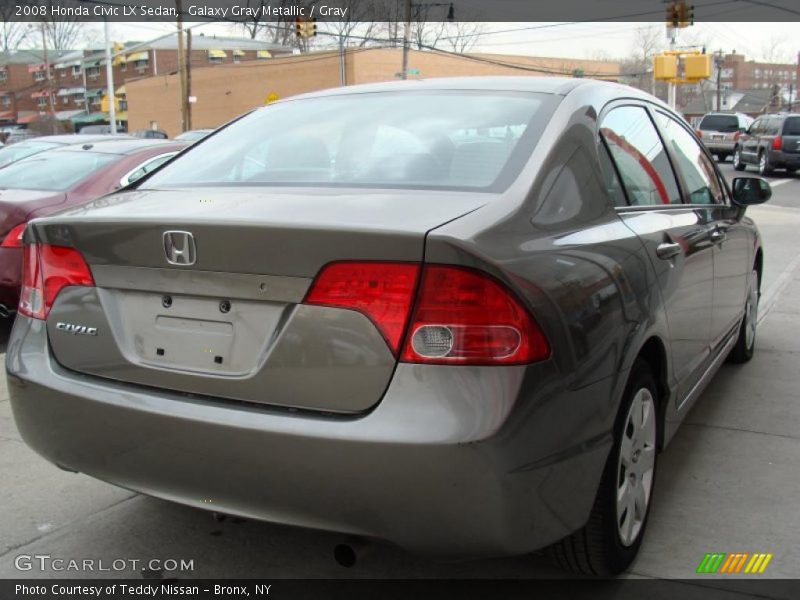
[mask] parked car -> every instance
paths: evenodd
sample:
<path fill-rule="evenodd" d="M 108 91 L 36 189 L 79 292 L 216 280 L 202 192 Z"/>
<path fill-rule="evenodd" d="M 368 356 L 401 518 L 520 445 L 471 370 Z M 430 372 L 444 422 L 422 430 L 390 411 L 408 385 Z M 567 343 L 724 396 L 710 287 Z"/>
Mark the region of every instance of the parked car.
<path fill-rule="evenodd" d="M 184 132 L 173 138 L 177 141 L 182 141 L 187 142 L 194 143 L 201 140 L 211 134 L 215 130 L 211 129 L 197 129 Z"/>
<path fill-rule="evenodd" d="M 705 115 L 698 126 L 697 133 L 711 153 L 721 162 L 725 161 L 727 157 L 733 154 L 738 140 L 754 120 L 750 117 L 742 113 L 722 112 L 713 112 Z"/>
<path fill-rule="evenodd" d="M 749 163 L 757 166 L 760 175 L 770 175 L 776 169 L 785 169 L 788 174 L 792 174 L 800 168 L 800 114 L 796 113 L 768 114 L 757 118 L 747 131 L 738 141 L 734 152 L 733 165 L 737 171 L 744 171 Z"/>
<path fill-rule="evenodd" d="M 108 135 L 97 135 L 68 134 L 64 135 L 42 136 L 26 141 L 20 142 L 8 147 L 0 148 L 0 168 L 4 167 L 19 160 L 39 153 L 44 151 L 66 146 L 93 143 L 100 141 L 105 141 L 111 139 Z M 123 139 L 132 139 L 127 136 L 118 136 Z"/>
<path fill-rule="evenodd" d="M 228 125 L 121 193 L 30 224 L 25 236 L 23 293 L 6 360 L 11 401 L 19 431 L 28 445 L 57 465 L 142 493 L 224 513 L 386 539 L 414 551 L 456 557 L 518 555 L 548 546 L 561 562 L 584 574 L 617 574 L 631 563 L 641 543 L 653 497 L 658 455 L 724 360 L 746 361 L 753 355 L 763 257 L 759 233 L 744 208 L 770 198 L 769 183 L 756 177 L 736 179 L 730 190 L 711 157 L 682 118 L 653 97 L 625 86 L 586 79 L 469 77 L 346 87 L 275 102 Z"/>
<path fill-rule="evenodd" d="M 41 137 L 37 134 L 33 132 L 26 129 L 17 129 L 9 133 L 5 140 L 5 145 L 11 145 Z"/>
<path fill-rule="evenodd" d="M 13 313 L 18 303 L 22 262 L 22 238 L 28 221 L 99 197 L 125 186 L 174 155 L 186 145 L 130 139 L 114 140 L 105 135 L 102 142 L 86 143 L 79 146 L 71 145 L 39 153 L 14 163 L 0 170 L 0 231 L 2 235 L 0 246 L 0 316 L 7 316 Z"/>
<path fill-rule="evenodd" d="M 162 130 L 146 129 L 140 129 L 133 132 L 132 135 L 136 137 L 148 139 L 168 139 L 167 133 Z"/>

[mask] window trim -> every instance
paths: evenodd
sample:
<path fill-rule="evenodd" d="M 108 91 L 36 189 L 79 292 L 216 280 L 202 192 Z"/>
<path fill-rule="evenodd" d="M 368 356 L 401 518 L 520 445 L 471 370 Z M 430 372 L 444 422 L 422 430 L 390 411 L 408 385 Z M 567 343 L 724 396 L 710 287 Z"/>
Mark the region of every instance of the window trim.
<path fill-rule="evenodd" d="M 688 186 L 685 181 L 683 173 L 677 165 L 677 161 L 673 151 L 670 145 L 666 144 L 664 133 L 660 125 L 655 117 L 655 112 L 660 112 L 668 118 L 670 118 L 683 128 L 697 144 L 708 160 L 709 160 L 717 180 L 724 179 L 720 174 L 715 162 L 710 152 L 702 142 L 697 138 L 696 134 L 679 119 L 673 117 L 661 107 L 651 107 L 650 110 L 652 119 L 658 131 L 671 162 L 678 182 L 683 204 L 694 207 L 708 208 L 709 207 L 730 207 L 729 200 L 730 194 L 727 186 L 723 186 L 724 203 L 716 203 L 694 204 L 689 201 L 690 197 Z"/>
<path fill-rule="evenodd" d="M 626 98 L 612 101 L 606 104 L 601 110 L 598 116 L 595 135 L 598 141 L 607 144 L 600 131 L 603 120 L 613 110 L 628 106 L 637 107 L 643 109 L 655 130 L 665 151 L 676 186 L 680 195 L 681 203 L 634 205 L 630 203 L 630 195 L 611 152 L 606 145 L 604 150 L 608 152 L 627 201 L 628 206 L 614 206 L 615 210 L 622 211 L 673 210 L 686 208 L 690 206 L 701 206 L 686 203 L 686 196 L 680 180 L 677 175 L 672 154 L 664 141 L 662 133 L 657 124 L 650 109 L 650 102 L 638 99 Z"/>

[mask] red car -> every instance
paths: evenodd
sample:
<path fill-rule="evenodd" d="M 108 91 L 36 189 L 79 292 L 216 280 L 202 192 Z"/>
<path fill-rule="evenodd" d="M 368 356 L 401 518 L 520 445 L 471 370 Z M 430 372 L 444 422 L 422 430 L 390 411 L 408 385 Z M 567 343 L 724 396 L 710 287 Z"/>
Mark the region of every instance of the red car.
<path fill-rule="evenodd" d="M 21 282 L 22 236 L 29 220 L 50 214 L 92 200 L 126 186 L 159 166 L 188 145 L 160 140 L 118 139 L 65 147 L 46 151 L 16 162 L 0 170 L 0 285 L 0 316 L 8 316 L 16 310 Z"/>

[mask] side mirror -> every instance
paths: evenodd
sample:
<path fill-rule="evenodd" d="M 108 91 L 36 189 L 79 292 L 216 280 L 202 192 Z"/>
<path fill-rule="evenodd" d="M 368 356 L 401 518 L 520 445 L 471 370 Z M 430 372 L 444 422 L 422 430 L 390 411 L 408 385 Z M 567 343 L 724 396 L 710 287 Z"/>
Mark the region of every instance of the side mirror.
<path fill-rule="evenodd" d="M 745 206 L 761 204 L 767 201 L 771 198 L 772 193 L 770 184 L 764 179 L 757 177 L 738 177 L 733 180 L 732 187 L 732 192 L 733 202 L 740 206 Z"/>

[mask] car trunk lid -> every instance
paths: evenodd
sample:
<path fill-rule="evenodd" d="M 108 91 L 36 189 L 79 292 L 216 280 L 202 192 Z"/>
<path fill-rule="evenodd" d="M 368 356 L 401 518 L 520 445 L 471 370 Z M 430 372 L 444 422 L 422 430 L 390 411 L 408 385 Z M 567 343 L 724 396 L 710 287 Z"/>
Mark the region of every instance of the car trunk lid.
<path fill-rule="evenodd" d="M 96 287 L 67 287 L 60 293 L 46 321 L 54 358 L 65 367 L 87 374 L 182 392 L 292 408 L 342 413 L 365 411 L 381 399 L 397 360 L 375 324 L 361 312 L 302 303 L 314 278 L 326 264 L 336 261 L 422 262 L 425 233 L 486 203 L 488 195 L 443 192 L 294 189 L 207 189 L 202 190 L 136 191 L 111 196 L 53 218 L 34 221 L 34 237 L 42 243 L 76 247 L 91 267 Z M 194 239 L 194 251 L 169 264 L 165 232 L 182 251 L 187 232 Z"/>

